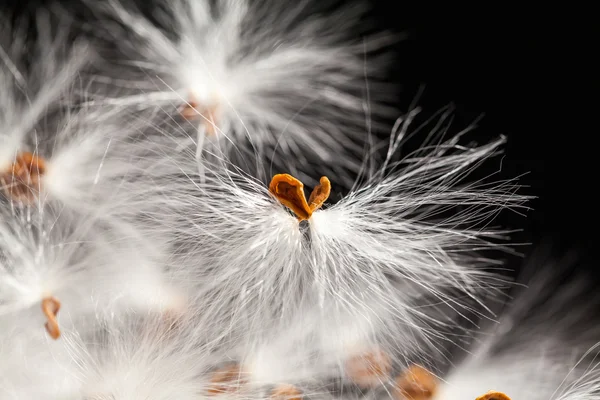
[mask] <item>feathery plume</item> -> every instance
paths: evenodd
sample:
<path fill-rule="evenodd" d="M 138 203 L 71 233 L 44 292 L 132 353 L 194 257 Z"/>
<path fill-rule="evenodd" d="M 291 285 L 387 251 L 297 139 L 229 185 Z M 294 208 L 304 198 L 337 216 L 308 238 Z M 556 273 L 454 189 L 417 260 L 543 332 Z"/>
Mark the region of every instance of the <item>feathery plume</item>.
<path fill-rule="evenodd" d="M 358 2 L 334 11 L 310 14 L 311 6 L 306 2 L 284 5 L 277 1 L 259 2 L 220 0 L 216 2 L 180 0 L 169 3 L 168 9 L 156 8 L 153 14 L 157 23 L 153 23 L 138 10 L 115 0 L 90 5 L 104 25 L 94 32 L 111 42 L 105 58 L 124 66 L 118 70 L 119 76 L 110 76 L 112 64 L 98 70 L 96 81 L 108 83 L 109 89 L 100 84 L 94 104 L 118 104 L 137 113 L 144 109 L 154 116 L 156 107 L 162 108 L 171 132 L 183 131 L 182 140 L 197 148 L 199 158 L 203 146 L 216 141 L 227 148 L 236 148 L 245 157 L 252 157 L 255 149 L 261 157 L 274 156 L 270 163 L 284 163 L 292 155 L 320 161 L 321 165 L 346 180 L 361 167 L 353 161 L 361 156 L 367 136 L 365 120 L 378 121 L 378 114 L 389 115 L 389 108 L 384 103 L 390 99 L 390 85 L 381 85 L 385 67 L 381 50 L 393 41 L 390 35 L 381 33 L 363 37 L 354 37 L 349 33 L 365 31 L 365 7 Z M 117 54 L 109 49 L 113 42 L 117 44 Z M 115 95 L 109 86 L 117 87 Z"/>
<path fill-rule="evenodd" d="M 480 303 L 479 295 L 504 283 L 489 270 L 491 262 L 474 254 L 474 249 L 497 248 L 493 241 L 500 232 L 485 227 L 502 208 L 520 207 L 525 198 L 515 194 L 516 182 L 458 184 L 479 164 L 497 153 L 503 138 L 482 146 L 469 148 L 457 145 L 458 139 L 453 138 L 409 155 L 369 178 L 335 204 L 327 204 L 327 197 L 336 184 L 325 178 L 307 202 L 300 181 L 288 175 L 275 175 L 269 188 L 236 169 L 206 168 L 207 174 L 200 179 L 189 169 L 189 181 L 172 182 L 172 189 L 150 220 L 167 221 L 173 225 L 161 227 L 184 252 L 175 261 L 204 313 L 222 332 L 214 335 L 258 335 L 312 313 L 320 315 L 314 331 L 304 328 L 306 335 L 341 337 L 346 325 L 365 328 L 357 337 L 368 343 L 377 342 L 393 351 L 414 345 L 435 347 L 448 338 L 439 333 Z M 435 311 L 442 304 L 453 316 L 444 321 Z M 447 213 L 460 204 L 464 210 L 454 215 Z M 183 218 L 171 220 L 175 209 Z M 292 209 L 295 215 L 291 214 L 284 205 Z"/>

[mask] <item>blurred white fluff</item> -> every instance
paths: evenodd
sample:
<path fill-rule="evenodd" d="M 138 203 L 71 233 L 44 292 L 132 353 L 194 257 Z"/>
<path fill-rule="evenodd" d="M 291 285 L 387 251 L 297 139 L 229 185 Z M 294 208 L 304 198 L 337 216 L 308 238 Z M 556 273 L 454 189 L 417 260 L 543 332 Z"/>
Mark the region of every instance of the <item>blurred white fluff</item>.
<path fill-rule="evenodd" d="M 93 214 L 106 219 L 117 216 L 134 215 L 152 206 L 152 197 L 159 195 L 165 188 L 166 182 L 172 175 L 180 172 L 171 160 L 176 155 L 166 142 L 140 134 L 138 125 L 127 120 L 119 111 L 106 106 L 100 111 L 83 108 L 75 112 L 71 112 L 56 119 L 60 122 L 45 133 L 52 138 L 38 144 L 38 154 L 45 159 L 46 169 L 41 179 L 42 201 L 58 201 L 71 209 Z"/>
<path fill-rule="evenodd" d="M 169 154 L 168 143 L 164 140 L 160 146 L 152 140 L 141 140 L 140 126 L 129 120 L 119 107 L 104 107 L 100 110 L 81 107 L 69 110 L 62 107 L 78 85 L 79 74 L 94 56 L 86 42 L 80 39 L 68 44 L 70 31 L 62 21 L 56 21 L 48 14 L 40 12 L 36 19 L 37 39 L 32 41 L 26 35 L 27 25 L 15 27 L 2 19 L 2 41 L 0 45 L 0 125 L 0 180 L 4 193 L 15 183 L 1 175 L 11 174 L 11 164 L 25 153 L 38 157 L 44 162 L 39 181 L 32 182 L 40 187 L 30 187 L 31 191 L 35 191 L 39 208 L 47 201 L 57 201 L 71 209 L 106 217 L 120 210 L 122 214 L 141 207 L 142 199 L 148 203 L 150 194 L 156 187 L 157 174 L 161 176 L 173 173 L 168 167 Z"/>
<path fill-rule="evenodd" d="M 392 348 L 383 346 L 374 338 L 369 336 L 373 329 L 370 321 L 356 317 L 349 312 L 344 315 L 338 310 L 328 314 L 337 317 L 329 319 L 312 308 L 298 311 L 297 317 L 286 324 L 263 333 L 240 348 L 237 358 L 241 359 L 249 374 L 250 381 L 257 385 L 280 386 L 291 385 L 306 395 L 311 396 L 322 394 L 333 381 L 352 382 L 352 377 L 348 375 L 346 369 L 353 357 L 359 357 L 383 351 L 391 361 L 397 361 L 402 366 L 406 363 L 401 359 L 405 355 Z M 387 375 L 391 372 L 391 368 L 376 378 L 384 383 L 392 377 Z"/>
<path fill-rule="evenodd" d="M 170 319 L 158 314 L 132 315 L 122 320 L 114 319 L 106 321 L 96 335 L 66 335 L 65 340 L 72 362 L 77 368 L 74 373 L 81 385 L 81 395 L 87 398 L 102 400 L 145 400 L 230 398 L 245 399 L 266 399 L 278 388 L 291 387 L 305 395 L 321 395 L 327 393 L 324 387 L 327 377 L 319 367 L 318 359 L 311 358 L 311 363 L 298 363 L 299 359 L 292 357 L 301 353 L 292 350 L 298 343 L 288 336 L 269 336 L 272 341 L 253 344 L 233 342 L 224 347 L 215 347 L 212 339 L 198 322 L 196 313 L 192 312 L 177 319 Z M 231 372 L 219 376 L 224 371 Z"/>
<path fill-rule="evenodd" d="M 218 335 L 247 338 L 274 330 L 315 313 L 319 316 L 313 330 L 306 324 L 305 335 L 341 339 L 350 324 L 356 342 L 378 343 L 399 351 L 425 345 L 433 348 L 446 339 L 440 330 L 455 326 L 454 320 L 479 302 L 479 294 L 500 285 L 501 279 L 484 269 L 494 264 L 473 254 L 473 250 L 496 246 L 487 240 L 497 237 L 498 231 L 478 228 L 491 220 L 501 208 L 520 206 L 525 198 L 515 195 L 516 184 L 512 182 L 459 184 L 473 168 L 498 152 L 502 138 L 481 147 L 468 148 L 457 145 L 457 137 L 409 155 L 370 178 L 338 202 L 315 212 L 305 227 L 269 193 L 265 185 L 237 171 L 210 170 L 203 181 L 189 173 L 190 181 L 173 182 L 171 192 L 160 200 L 164 203 L 152 221 L 166 221 L 176 208 L 181 217 L 162 228 L 175 233 L 167 235 L 185 251 L 175 255 L 174 265 L 179 266 L 187 284 L 193 287 L 204 314 Z M 448 310 L 447 320 L 439 318 L 436 309 L 443 306 Z M 465 207 L 460 213 L 441 215 L 458 205 Z M 394 148 L 406 130 L 392 139 Z"/>
<path fill-rule="evenodd" d="M 103 26 L 94 33 L 104 31 L 110 42 L 114 41 L 124 58 L 115 62 L 129 65 L 128 69 L 118 68 L 118 76 L 110 78 L 110 70 L 99 66 L 99 75 L 108 74 L 108 82 L 119 87 L 116 99 L 110 91 L 98 90 L 96 104 L 118 104 L 133 110 L 161 108 L 170 116 L 182 111 L 189 120 L 173 120 L 169 131 L 187 131 L 195 137 L 190 144 L 201 148 L 205 141 L 223 138 L 223 145 L 242 148 L 245 140 L 262 155 L 270 156 L 265 149 L 281 151 L 281 155 L 274 159 L 274 163 L 285 162 L 285 155 L 295 154 L 295 158 L 317 156 L 323 165 L 351 168 L 357 173 L 356 157 L 342 157 L 348 149 L 359 155 L 367 136 L 365 120 L 372 120 L 371 112 L 385 115 L 388 111 L 381 101 L 389 99 L 390 85 L 380 87 L 377 83 L 385 68 L 379 56 L 369 59 L 372 53 L 390 42 L 390 37 L 383 34 L 362 39 L 351 35 L 364 27 L 360 18 L 365 8 L 358 3 L 332 12 L 310 14 L 310 6 L 304 2 L 282 4 L 278 1 L 254 2 L 243 0 L 220 0 L 213 3 L 203 0 L 179 0 L 168 3 L 168 11 L 152 13 L 166 29 L 160 29 L 138 11 L 115 0 L 106 2 L 94 2 L 89 5 L 101 15 Z M 106 18 L 115 19 L 128 30 L 121 35 L 118 26 L 108 23 Z M 364 96 L 369 86 L 373 91 Z"/>
<path fill-rule="evenodd" d="M 450 370 L 434 399 L 447 400 L 474 398 L 491 390 L 503 392 L 513 399 L 525 398 L 542 400 L 559 399 L 598 398 L 598 341 L 600 333 L 595 325 L 593 316 L 599 300 L 597 295 L 588 296 L 595 290 L 590 285 L 591 281 L 582 275 L 568 280 L 560 275 L 573 265 L 566 258 L 560 261 L 533 257 L 533 262 L 545 266 L 529 265 L 525 272 L 536 270 L 528 279 L 529 288 L 522 288 L 495 326 L 483 330 L 479 335 L 479 342 L 461 363 Z"/>
<path fill-rule="evenodd" d="M 568 382 L 568 384 L 563 385 L 553 394 L 553 399 L 560 400 L 594 400 L 600 398 L 600 366 L 597 360 L 598 356 L 598 344 L 591 348 L 582 358 L 572 370 L 571 374 L 576 375 L 575 380 L 568 375 L 563 382 Z M 593 356 L 591 361 L 587 360 Z"/>
<path fill-rule="evenodd" d="M 100 325 L 99 331 L 94 335 L 67 334 L 65 338 L 71 357 L 78 367 L 76 374 L 81 384 L 81 397 L 97 400 L 137 400 L 200 399 L 208 397 L 211 369 L 226 361 L 212 356 L 207 336 L 202 335 L 202 328 L 186 318 L 171 320 L 160 314 L 143 314 L 131 315 L 123 319 L 110 319 Z"/>
<path fill-rule="evenodd" d="M 69 396 L 79 392 L 79 382 L 74 374 L 74 367 L 62 341 L 53 341 L 45 336 L 43 329 L 28 332 L 24 331 L 22 323 L 16 324 L 8 324 L 4 318 L 0 323 L 0 376 L 0 398 L 8 400 L 41 399 L 67 399 L 74 398 Z"/>
<path fill-rule="evenodd" d="M 505 393 L 511 398 L 527 398 L 543 400 L 549 400 L 557 388 L 570 371 L 569 362 L 571 366 L 576 360 L 570 360 L 561 355 L 552 354 L 552 348 L 560 344 L 547 342 L 541 345 L 533 343 L 525 353 L 516 352 L 501 356 L 491 356 L 471 360 L 460 365 L 457 369 L 445 378 L 446 383 L 442 384 L 434 399 L 455 400 L 467 398 L 476 398 L 492 390 Z"/>
<path fill-rule="evenodd" d="M 24 129 L 24 125 L 8 132 L 18 132 L 19 144 L 5 149 L 4 168 L 0 168 L 0 178 L 2 193 L 15 208 L 22 204 L 22 199 L 11 196 L 10 191 L 21 183 L 27 182 L 25 178 L 17 176 L 11 166 L 23 154 L 31 154 L 38 159 L 40 164 L 28 161 L 27 167 L 37 175 L 39 166 L 39 176 L 25 185 L 31 196 L 31 201 L 36 202 L 38 207 L 43 207 L 45 203 L 58 203 L 70 210 L 105 219 L 136 215 L 146 207 L 152 207 L 152 196 L 160 195 L 164 189 L 165 183 L 174 174 L 180 173 L 176 163 L 170 161 L 177 156 L 176 144 L 160 137 L 142 133 L 144 127 L 126 117 L 119 108 L 105 106 L 100 110 L 83 107 L 70 110 L 55 110 L 49 118 L 46 114 L 40 114 L 37 121 Z M 63 90 L 67 92 L 72 91 L 73 85 L 64 85 Z M 21 113 L 15 119 L 30 118 L 25 114 Z M 8 109 L 3 109 L 8 115 L 16 111 Z"/>
<path fill-rule="evenodd" d="M 143 237 L 130 225 L 113 225 L 82 215 L 74 215 L 63 209 L 54 209 L 48 205 L 41 209 L 32 206 L 19 209 L 2 208 L 0 222 L 0 323 L 7 326 L 15 322 L 24 330 L 43 330 L 44 316 L 41 310 L 42 300 L 53 296 L 63 304 L 58 314 L 58 327 L 76 325 L 78 329 L 83 329 L 78 320 L 91 314 L 96 316 L 109 315 L 131 309 L 145 310 L 152 309 L 172 309 L 180 306 L 179 299 L 167 284 L 163 269 L 165 263 L 161 243 L 155 243 Z"/>
<path fill-rule="evenodd" d="M 41 12 L 35 20 L 39 38 L 33 44 L 27 39 L 26 24 L 14 26 L 4 16 L 0 16 L 0 171 L 6 169 L 14 159 L 17 152 L 25 150 L 31 143 L 27 141 L 26 135 L 31 134 L 37 123 L 50 111 L 55 110 L 54 104 L 64 96 L 84 64 L 90 60 L 92 53 L 83 41 L 77 41 L 67 46 L 69 29 L 64 29 L 64 24 L 56 24 L 60 29 L 55 31 L 49 15 Z M 34 154 L 36 148 L 27 149 Z"/>
<path fill-rule="evenodd" d="M 150 157 L 152 146 L 136 145 L 133 137 L 137 130 L 124 122 L 113 109 L 105 108 L 100 113 L 82 109 L 77 112 L 49 109 L 51 104 L 72 89 L 72 81 L 87 55 L 86 48 L 76 46 L 64 59 L 59 44 L 65 39 L 63 30 L 53 37 L 46 15 L 39 19 L 38 33 L 41 38 L 31 55 L 33 64 L 27 74 L 21 76 L 17 61 L 25 63 L 19 31 L 10 32 L 15 38 L 3 53 L 1 75 L 8 91 L 1 93 L 0 116 L 6 124 L 0 132 L 2 157 L 0 176 L 3 185 L 0 200 L 0 321 L 9 324 L 4 318 L 10 318 L 27 328 L 30 320 L 41 331 L 44 318 L 39 306 L 44 299 L 54 296 L 63 304 L 58 316 L 60 325 L 94 311 L 99 303 L 108 314 L 132 307 L 144 309 L 180 304 L 166 283 L 164 272 L 167 257 L 163 240 L 140 230 L 134 223 L 135 215 L 142 210 L 142 200 L 151 205 L 151 193 L 157 193 L 152 167 L 161 164 L 161 157 Z M 9 166 L 24 153 L 33 154 L 44 162 L 35 187 L 27 187 L 33 194 L 31 201 L 14 198 L 11 193 L 14 170 Z M 160 169 L 162 174 L 173 173 L 163 164 Z M 141 179 L 141 170 L 148 179 Z M 147 161 L 142 168 L 140 159 Z"/>

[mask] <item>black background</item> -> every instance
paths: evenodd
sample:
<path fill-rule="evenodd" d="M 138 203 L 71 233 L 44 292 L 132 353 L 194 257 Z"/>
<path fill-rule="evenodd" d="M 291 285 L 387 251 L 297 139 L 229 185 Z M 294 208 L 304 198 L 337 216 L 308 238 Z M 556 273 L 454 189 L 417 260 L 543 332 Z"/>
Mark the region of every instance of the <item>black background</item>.
<path fill-rule="evenodd" d="M 424 84 L 425 89 L 418 103 L 428 112 L 433 112 L 450 103 L 454 104 L 457 121 L 468 123 L 485 113 L 476 133 L 483 142 L 502 134 L 509 138 L 502 167 L 506 176 L 521 176 L 522 194 L 537 196 L 529 203 L 532 208 L 525 216 L 510 213 L 502 215 L 500 224 L 523 230 L 513 236 L 515 241 L 532 244 L 520 248 L 525 255 L 542 246 L 558 256 L 572 250 L 589 261 L 586 268 L 595 271 L 598 222 L 596 200 L 597 185 L 598 131 L 596 123 L 599 90 L 598 65 L 593 59 L 600 45 L 598 24 L 591 9 L 562 9 L 514 7 L 509 4 L 471 6 L 465 5 L 373 0 L 375 18 L 380 28 L 404 34 L 404 39 L 394 49 L 393 82 L 399 84 L 400 109 L 406 109 Z M 45 1 L 12 1 L 4 3 L 5 7 L 20 12 L 34 9 Z"/>
<path fill-rule="evenodd" d="M 476 133 L 484 140 L 502 134 L 509 138 L 502 166 L 506 174 L 514 176 L 525 174 L 519 181 L 526 187 L 520 192 L 538 197 L 530 202 L 532 209 L 525 217 L 513 214 L 502 217 L 505 224 L 524 231 L 515 235 L 516 240 L 533 244 L 521 250 L 527 254 L 542 247 L 558 257 L 571 251 L 590 261 L 584 264 L 595 270 L 598 225 L 597 196 L 598 128 L 595 121 L 598 110 L 599 64 L 592 59 L 600 44 L 599 23 L 588 19 L 593 13 L 587 10 L 512 7 L 508 5 L 479 7 L 441 6 L 435 3 L 408 3 L 394 7 L 391 2 L 378 1 L 375 12 L 382 24 L 406 35 L 406 39 L 396 47 L 398 62 L 395 77 L 402 86 L 402 101 L 410 101 L 421 84 L 426 85 L 421 104 L 431 111 L 452 101 L 459 119 L 470 121 L 485 113 Z"/>

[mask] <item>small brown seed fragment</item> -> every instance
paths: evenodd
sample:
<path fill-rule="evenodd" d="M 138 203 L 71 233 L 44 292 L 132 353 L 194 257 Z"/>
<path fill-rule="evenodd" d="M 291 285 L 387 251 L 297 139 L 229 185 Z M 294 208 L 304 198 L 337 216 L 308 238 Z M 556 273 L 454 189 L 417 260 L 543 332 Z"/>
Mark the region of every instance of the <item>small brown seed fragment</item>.
<path fill-rule="evenodd" d="M 270 398 L 273 400 L 302 400 L 302 392 L 293 385 L 280 385 L 274 389 L 272 393 Z"/>
<path fill-rule="evenodd" d="M 304 186 L 302 182 L 296 178 L 288 174 L 278 174 L 273 177 L 269 186 L 269 191 L 285 206 L 292 210 L 297 217 L 299 221 L 307 220 L 312 216 L 313 212 L 320 208 L 330 195 L 331 187 L 330 180 L 326 177 L 320 178 L 320 184 L 316 186 L 311 194 L 309 203 L 307 202 L 304 191 Z"/>
<path fill-rule="evenodd" d="M 389 376 L 392 366 L 392 361 L 388 354 L 380 349 L 376 349 L 352 357 L 345 363 L 345 371 L 347 376 L 357 385 L 362 388 L 370 388 L 375 387 L 383 383 Z"/>
<path fill-rule="evenodd" d="M 208 391 L 208 395 L 216 395 L 237 392 L 246 381 L 242 377 L 242 371 L 239 364 L 231 364 L 213 372 L 210 385 Z"/>
<path fill-rule="evenodd" d="M 320 208 L 329 197 L 331 190 L 331 183 L 327 177 L 324 176 L 320 178 L 320 184 L 315 187 L 310 195 L 308 203 L 312 213 L 313 212 Z"/>
<path fill-rule="evenodd" d="M 501 392 L 493 391 L 489 391 L 489 392 L 475 399 L 478 400 L 511 400 L 507 395 Z"/>
<path fill-rule="evenodd" d="M 278 174 L 273 177 L 269 187 L 269 191 L 285 206 L 292 210 L 296 215 L 299 220 L 305 220 L 310 218 L 311 212 L 305 197 L 304 190 L 304 185 L 297 179 L 288 174 Z"/>
<path fill-rule="evenodd" d="M 201 107 L 194 99 L 190 99 L 185 105 L 181 107 L 180 111 L 180 115 L 188 121 L 202 119 L 205 124 L 206 129 L 208 134 L 212 136 L 216 134 L 216 122 L 217 107 Z"/>
<path fill-rule="evenodd" d="M 399 400 L 429 400 L 435 395 L 438 384 L 436 377 L 430 372 L 421 366 L 413 365 L 401 374 L 396 380 L 396 398 Z"/>
<path fill-rule="evenodd" d="M 26 204 L 31 204 L 35 199 L 40 189 L 41 180 L 46 170 L 44 159 L 29 152 L 22 152 L 17 155 L 15 160 L 11 166 L 5 170 L 0 172 L 0 185 L 3 189 L 5 193 L 10 199 Z"/>
<path fill-rule="evenodd" d="M 57 320 L 57 315 L 61 307 L 61 303 L 54 297 L 47 297 L 42 300 L 42 310 L 48 321 L 46 322 L 45 327 L 50 337 L 57 341 L 61 334 Z"/>

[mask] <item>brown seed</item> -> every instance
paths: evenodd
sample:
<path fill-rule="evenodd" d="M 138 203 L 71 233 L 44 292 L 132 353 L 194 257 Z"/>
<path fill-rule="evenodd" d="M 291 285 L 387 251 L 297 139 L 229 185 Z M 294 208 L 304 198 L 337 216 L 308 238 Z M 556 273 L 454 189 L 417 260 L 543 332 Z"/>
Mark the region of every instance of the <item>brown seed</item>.
<path fill-rule="evenodd" d="M 396 380 L 396 398 L 399 400 L 428 400 L 433 397 L 437 389 L 437 380 L 433 374 L 421 366 L 413 365 L 400 375 Z"/>
<path fill-rule="evenodd" d="M 313 190 L 309 198 L 308 203 L 312 213 L 313 212 L 320 208 L 329 197 L 331 190 L 331 183 L 327 177 L 321 177 L 320 182 Z"/>
<path fill-rule="evenodd" d="M 302 392 L 293 385 L 281 385 L 274 389 L 271 395 L 271 400 L 302 400 Z"/>
<path fill-rule="evenodd" d="M 49 335 L 55 340 L 59 338 L 61 334 L 57 320 L 57 314 L 60 310 L 61 304 L 55 297 L 47 297 L 42 300 L 42 310 L 48 321 L 45 325 L 45 327 Z"/>
<path fill-rule="evenodd" d="M 331 187 L 330 180 L 326 177 L 320 178 L 320 184 L 315 187 L 310 197 L 310 202 L 307 202 L 304 191 L 304 186 L 301 181 L 288 174 L 278 174 L 273 177 L 269 186 L 269 191 L 285 206 L 294 212 L 300 221 L 309 219 L 314 211 L 320 208 L 330 195 Z"/>
<path fill-rule="evenodd" d="M 210 385 L 208 391 L 208 395 L 217 395 L 227 393 L 233 393 L 239 390 L 240 386 L 246 382 L 242 377 L 242 371 L 239 364 L 231 364 L 213 372 Z"/>
<path fill-rule="evenodd" d="M 0 184 L 8 197 L 15 201 L 27 204 L 33 203 L 40 189 L 41 179 L 46 170 L 44 159 L 28 152 L 20 152 L 17 156 L 12 165 L 7 169 L 0 172 Z"/>
<path fill-rule="evenodd" d="M 217 106 L 209 107 L 201 107 L 194 99 L 190 99 L 180 110 L 180 115 L 188 121 L 202 119 L 205 124 L 208 135 L 215 135 L 217 126 L 215 120 L 216 122 Z"/>
<path fill-rule="evenodd" d="M 507 395 L 501 392 L 493 391 L 489 391 L 489 392 L 477 398 L 476 400 L 511 400 Z"/>
<path fill-rule="evenodd" d="M 371 388 L 380 385 L 389 376 L 392 365 L 392 361 L 388 354 L 380 349 L 376 349 L 365 353 L 351 357 L 346 363 L 345 368 L 346 375 L 357 385 L 363 388 Z"/>

